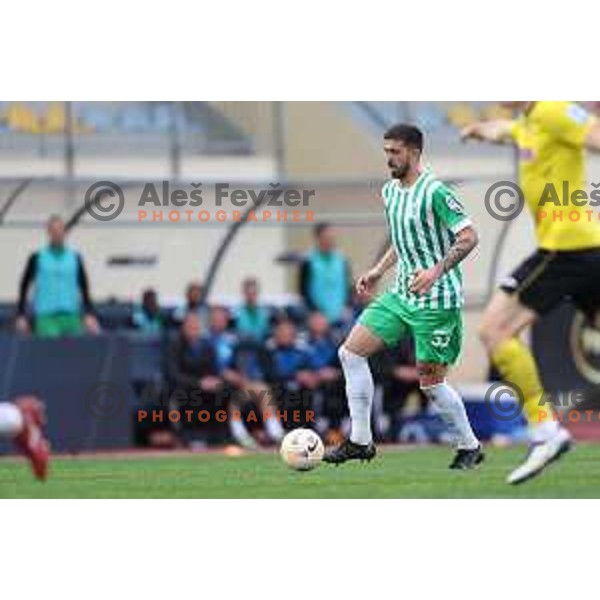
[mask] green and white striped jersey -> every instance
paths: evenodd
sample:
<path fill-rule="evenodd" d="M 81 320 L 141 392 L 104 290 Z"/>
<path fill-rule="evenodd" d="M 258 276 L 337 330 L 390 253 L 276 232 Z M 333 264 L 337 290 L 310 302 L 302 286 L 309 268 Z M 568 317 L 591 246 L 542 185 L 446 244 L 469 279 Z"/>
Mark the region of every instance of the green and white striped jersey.
<path fill-rule="evenodd" d="M 452 244 L 456 233 L 471 224 L 461 201 L 454 192 L 434 176 L 430 170 L 425 169 L 411 187 L 403 187 L 399 180 L 391 179 L 384 184 L 382 191 L 392 241 L 398 257 L 396 283 L 394 291 L 412 305 L 420 308 L 443 309 L 457 308 L 463 305 L 462 272 L 458 264 L 435 282 L 431 290 L 426 294 L 420 296 L 409 292 L 409 285 L 416 270 L 429 268 L 444 258 Z"/>

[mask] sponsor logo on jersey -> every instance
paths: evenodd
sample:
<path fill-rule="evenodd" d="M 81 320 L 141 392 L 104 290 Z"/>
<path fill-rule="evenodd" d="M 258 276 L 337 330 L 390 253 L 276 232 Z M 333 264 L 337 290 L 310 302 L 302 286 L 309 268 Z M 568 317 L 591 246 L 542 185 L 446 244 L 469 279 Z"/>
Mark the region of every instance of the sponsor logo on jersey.
<path fill-rule="evenodd" d="M 449 194 L 446 198 L 446 203 L 449 209 L 454 212 L 458 214 L 464 214 L 464 209 L 460 201 L 455 197 Z"/>

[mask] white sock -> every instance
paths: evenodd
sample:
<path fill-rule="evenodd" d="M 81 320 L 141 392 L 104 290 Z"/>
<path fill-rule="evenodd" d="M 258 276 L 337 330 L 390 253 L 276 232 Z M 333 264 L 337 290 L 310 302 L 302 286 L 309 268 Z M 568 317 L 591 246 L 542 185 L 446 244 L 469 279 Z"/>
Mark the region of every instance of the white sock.
<path fill-rule="evenodd" d="M 560 429 L 560 425 L 558 421 L 553 420 L 530 425 L 529 430 L 529 436 L 532 443 L 544 443 L 557 434 Z"/>
<path fill-rule="evenodd" d="M 462 449 L 473 449 L 479 447 L 479 442 L 474 434 L 470 425 L 462 399 L 456 391 L 448 384 L 446 382 L 429 387 L 421 388 L 425 394 L 431 401 L 432 405 L 448 425 L 453 433 L 456 443 L 457 448 Z"/>
<path fill-rule="evenodd" d="M 264 426 L 266 431 L 268 435 L 272 441 L 280 441 L 284 436 L 284 431 L 283 427 L 278 419 L 274 416 L 270 416 L 264 420 Z"/>
<path fill-rule="evenodd" d="M 14 404 L 8 403 L 0 403 L 0 437 L 14 437 L 22 431 L 23 427 L 23 418 L 21 412 Z"/>
<path fill-rule="evenodd" d="M 371 423 L 371 412 L 374 395 L 374 385 L 367 358 L 354 354 L 341 345 L 338 353 L 346 381 L 346 391 L 351 419 L 351 429 L 350 440 L 357 444 L 366 445 L 372 442 Z"/>

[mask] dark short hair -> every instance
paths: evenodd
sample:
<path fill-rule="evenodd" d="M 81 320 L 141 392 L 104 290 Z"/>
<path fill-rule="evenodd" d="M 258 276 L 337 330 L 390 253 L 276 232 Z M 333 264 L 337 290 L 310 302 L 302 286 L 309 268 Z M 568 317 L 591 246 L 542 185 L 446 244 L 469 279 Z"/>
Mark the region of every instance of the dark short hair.
<path fill-rule="evenodd" d="M 317 238 L 327 229 L 332 227 L 332 223 L 328 222 L 320 222 L 315 225 L 314 230 L 314 234 Z"/>
<path fill-rule="evenodd" d="M 145 298 L 152 296 L 154 297 L 158 297 L 157 291 L 153 288 L 145 288 L 142 293 L 142 297 Z"/>
<path fill-rule="evenodd" d="M 418 127 L 407 124 L 397 124 L 386 131 L 384 135 L 384 139 L 387 140 L 401 141 L 407 146 L 416 149 L 420 152 L 422 152 L 424 143 L 424 137 L 422 132 Z"/>
<path fill-rule="evenodd" d="M 297 329 L 296 325 L 293 320 L 286 315 L 282 315 L 277 321 L 276 319 L 276 328 L 286 325 L 293 327 L 295 329 Z"/>

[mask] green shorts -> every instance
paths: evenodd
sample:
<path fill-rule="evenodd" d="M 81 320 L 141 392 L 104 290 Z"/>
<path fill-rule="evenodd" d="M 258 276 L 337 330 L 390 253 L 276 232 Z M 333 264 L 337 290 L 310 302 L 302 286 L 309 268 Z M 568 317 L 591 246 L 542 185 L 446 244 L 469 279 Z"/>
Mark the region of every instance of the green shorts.
<path fill-rule="evenodd" d="M 63 313 L 51 315 L 40 315 L 35 318 L 35 334 L 40 337 L 51 338 L 66 336 L 78 335 L 84 332 L 82 317 L 80 314 L 74 314 Z"/>
<path fill-rule="evenodd" d="M 452 365 L 457 361 L 461 350 L 463 335 L 462 312 L 461 308 L 451 309 L 427 309 L 415 307 L 407 303 L 397 293 L 387 292 L 378 297 L 363 311 L 357 322 L 366 327 L 387 345 L 392 346 L 408 335 L 412 335 L 415 341 L 416 361 Z"/>

